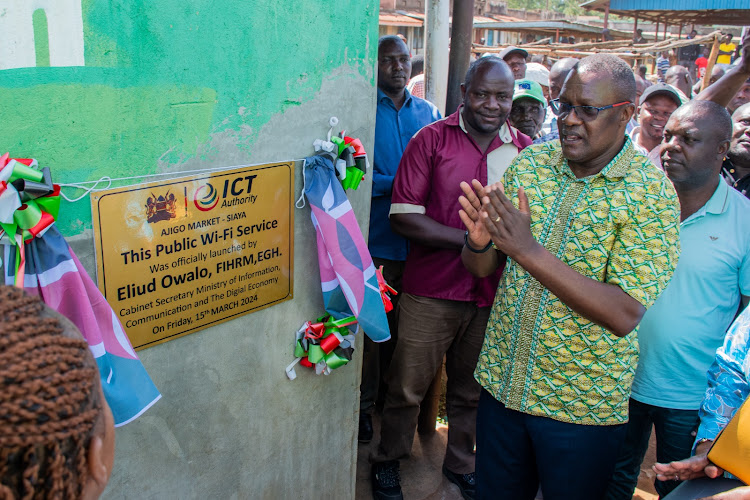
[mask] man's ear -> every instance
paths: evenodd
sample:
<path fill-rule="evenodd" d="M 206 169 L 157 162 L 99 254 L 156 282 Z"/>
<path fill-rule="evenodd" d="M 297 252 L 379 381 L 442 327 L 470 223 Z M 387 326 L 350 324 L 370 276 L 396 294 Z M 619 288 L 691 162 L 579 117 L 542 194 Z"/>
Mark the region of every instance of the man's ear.
<path fill-rule="evenodd" d="M 632 118 L 634 114 L 635 110 L 635 105 L 631 104 L 625 105 L 623 107 L 624 109 L 621 116 L 622 117 L 622 121 L 625 123 L 629 122 Z"/>
<path fill-rule="evenodd" d="M 91 438 L 87 453 L 87 462 L 89 475 L 96 483 L 102 490 L 107 483 L 109 478 L 109 472 L 105 461 L 102 436 L 95 435 Z"/>
<path fill-rule="evenodd" d="M 729 140 L 725 140 L 720 143 L 717 151 L 717 155 L 722 157 L 723 158 L 725 157 L 727 153 L 730 146 L 730 142 Z"/>
<path fill-rule="evenodd" d="M 461 94 L 462 98 L 462 102 L 465 98 L 466 88 L 464 83 L 461 83 L 460 86 Z"/>

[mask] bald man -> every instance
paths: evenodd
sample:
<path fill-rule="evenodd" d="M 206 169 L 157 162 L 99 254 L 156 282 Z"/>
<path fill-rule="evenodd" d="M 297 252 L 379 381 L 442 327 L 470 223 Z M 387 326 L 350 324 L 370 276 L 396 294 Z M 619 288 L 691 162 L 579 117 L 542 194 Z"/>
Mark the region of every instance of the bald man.
<path fill-rule="evenodd" d="M 740 305 L 746 306 L 750 298 L 750 201 L 724 182 L 720 175 L 723 160 L 729 149 L 732 130 L 731 118 L 723 107 L 711 101 L 693 101 L 678 108 L 667 121 L 661 152 L 661 162 L 678 195 L 681 210 L 680 239 L 681 251 L 677 267 L 670 284 L 644 316 L 638 331 L 640 357 L 632 387 L 626 437 L 606 500 L 630 500 L 637 483 L 641 464 L 647 450 L 652 427 L 656 430 L 657 462 L 666 463 L 689 457 L 693 446 L 693 434 L 699 423 L 699 410 L 705 391 L 706 373 Z M 655 488 L 662 498 L 670 493 L 680 482 L 655 480 Z"/>
<path fill-rule="evenodd" d="M 733 130 L 729 151 L 722 167 L 722 174 L 725 180 L 742 194 L 750 199 L 750 102 L 737 108 L 732 116 Z"/>
<path fill-rule="evenodd" d="M 676 264 L 679 208 L 675 192 L 667 178 L 634 149 L 624 130 L 634 111 L 635 81 L 628 63 L 612 55 L 600 54 L 582 59 L 571 71 L 553 108 L 558 116 L 560 140 L 532 146 L 518 155 L 499 184 L 483 188 L 478 182 L 462 185 L 461 216 L 467 229 L 467 240 L 461 256 L 465 266 L 476 276 L 490 275 L 508 261 L 491 314 L 475 375 L 482 387 L 477 419 L 477 470 L 478 498 L 534 499 L 540 484 L 545 499 L 600 499 L 606 490 L 624 434 L 630 385 L 637 361 L 636 329 L 645 311 L 667 285 Z"/>
<path fill-rule="evenodd" d="M 664 79 L 666 83 L 673 86 L 678 89 L 689 99 L 692 97 L 692 81 L 688 69 L 683 66 L 676 65 L 669 68 L 666 73 Z"/>
<path fill-rule="evenodd" d="M 549 75 L 549 100 L 558 99 L 565 79 L 573 67 L 577 64 L 579 60 L 575 58 L 564 58 L 557 61 L 550 70 Z M 541 134 L 545 142 L 559 138 L 559 134 L 557 124 L 557 117 L 548 105 L 545 116 L 545 120 L 542 126 Z"/>

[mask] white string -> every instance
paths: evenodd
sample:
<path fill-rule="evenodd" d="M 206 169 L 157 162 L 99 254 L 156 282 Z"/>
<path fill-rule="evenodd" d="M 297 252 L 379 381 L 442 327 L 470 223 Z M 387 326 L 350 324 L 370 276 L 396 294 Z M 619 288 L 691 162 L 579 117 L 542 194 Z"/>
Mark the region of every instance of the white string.
<path fill-rule="evenodd" d="M 263 163 L 256 164 L 215 167 L 211 168 L 174 172 L 167 172 L 126 177 L 112 178 L 108 176 L 104 176 L 96 180 L 90 181 L 83 181 L 76 183 L 59 183 L 60 187 L 66 187 L 75 189 L 84 190 L 83 194 L 75 198 L 70 198 L 61 191 L 60 194 L 65 200 L 72 203 L 77 202 L 89 195 L 93 190 L 105 190 L 110 188 L 114 182 L 161 177 L 168 177 L 172 176 L 176 177 L 207 172 L 211 172 L 262 165 Z M 291 160 L 296 162 L 303 161 L 303 188 L 299 198 L 294 205 L 299 209 L 304 208 L 305 202 L 306 176 L 305 178 L 306 160 L 303 158 Z M 327 136 L 328 141 L 330 142 L 334 126 L 335 128 L 339 122 L 338 117 L 332 116 L 329 121 L 329 130 Z M 103 188 L 97 189 L 97 186 L 103 182 L 107 182 L 107 186 Z"/>
<path fill-rule="evenodd" d="M 77 202 L 89 195 L 92 191 L 109 189 L 115 182 L 131 180 L 161 177 L 175 177 L 184 176 L 207 172 L 211 172 L 256 166 L 266 164 L 264 163 L 256 163 L 258 164 L 242 165 L 226 166 L 176 172 L 167 172 L 152 174 L 147 174 L 136 176 L 122 177 L 112 178 L 108 176 L 104 176 L 96 180 L 73 183 L 57 183 L 62 187 L 84 190 L 84 192 L 81 196 L 74 198 L 70 198 L 61 191 L 61 196 L 69 202 Z M 107 186 L 102 188 L 96 188 L 101 182 L 107 182 Z M 296 159 L 290 160 L 295 162 L 304 161 L 304 158 L 300 159 Z"/>
<path fill-rule="evenodd" d="M 303 169 L 302 173 L 303 177 L 303 187 L 299 198 L 295 203 L 295 208 L 301 209 L 305 207 L 305 202 L 306 178 L 305 174 L 306 170 L 306 160 L 303 160 Z"/>
<path fill-rule="evenodd" d="M 112 179 L 108 176 L 104 176 L 98 180 L 89 188 L 85 188 L 81 186 L 74 184 L 67 184 L 61 183 L 58 185 L 62 188 L 63 187 L 70 187 L 78 189 L 83 189 L 84 193 L 80 196 L 76 198 L 71 199 L 60 190 L 60 194 L 63 198 L 69 202 L 73 203 L 79 201 L 90 194 L 90 192 L 96 188 L 100 182 L 105 181 L 109 181 L 106 187 L 101 189 L 107 189 L 111 187 L 112 183 Z"/>

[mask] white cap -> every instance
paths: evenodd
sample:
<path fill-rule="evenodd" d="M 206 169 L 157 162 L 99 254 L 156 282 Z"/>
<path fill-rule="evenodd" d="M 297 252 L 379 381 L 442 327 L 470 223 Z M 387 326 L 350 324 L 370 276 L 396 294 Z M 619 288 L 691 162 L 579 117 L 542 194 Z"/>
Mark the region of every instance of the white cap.
<path fill-rule="evenodd" d="M 526 74 L 525 78 L 536 82 L 545 87 L 549 87 L 549 71 L 546 67 L 541 64 L 537 63 L 528 63 L 526 69 Z"/>

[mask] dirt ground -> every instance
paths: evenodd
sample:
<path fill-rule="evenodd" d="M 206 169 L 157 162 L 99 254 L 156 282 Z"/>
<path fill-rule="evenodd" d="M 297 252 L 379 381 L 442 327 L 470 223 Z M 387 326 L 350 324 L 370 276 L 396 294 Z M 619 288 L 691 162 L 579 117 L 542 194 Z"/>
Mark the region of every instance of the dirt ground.
<path fill-rule="evenodd" d="M 441 471 L 447 436 L 447 426 L 444 394 L 446 378 L 443 373 L 442 396 L 440 400 L 436 432 L 428 435 L 416 434 L 411 457 L 400 462 L 403 496 L 410 500 L 463 500 L 457 487 L 444 478 Z M 379 419 L 376 414 L 373 423 L 375 430 L 373 442 L 365 444 L 360 443 L 358 447 L 357 467 L 356 500 L 368 500 L 372 498 L 371 491 L 369 453 L 377 447 L 380 425 Z M 653 432 L 647 454 L 642 465 L 637 488 L 632 500 L 657 500 L 658 497 L 653 486 L 654 474 L 651 468 L 655 461 L 655 441 Z"/>

